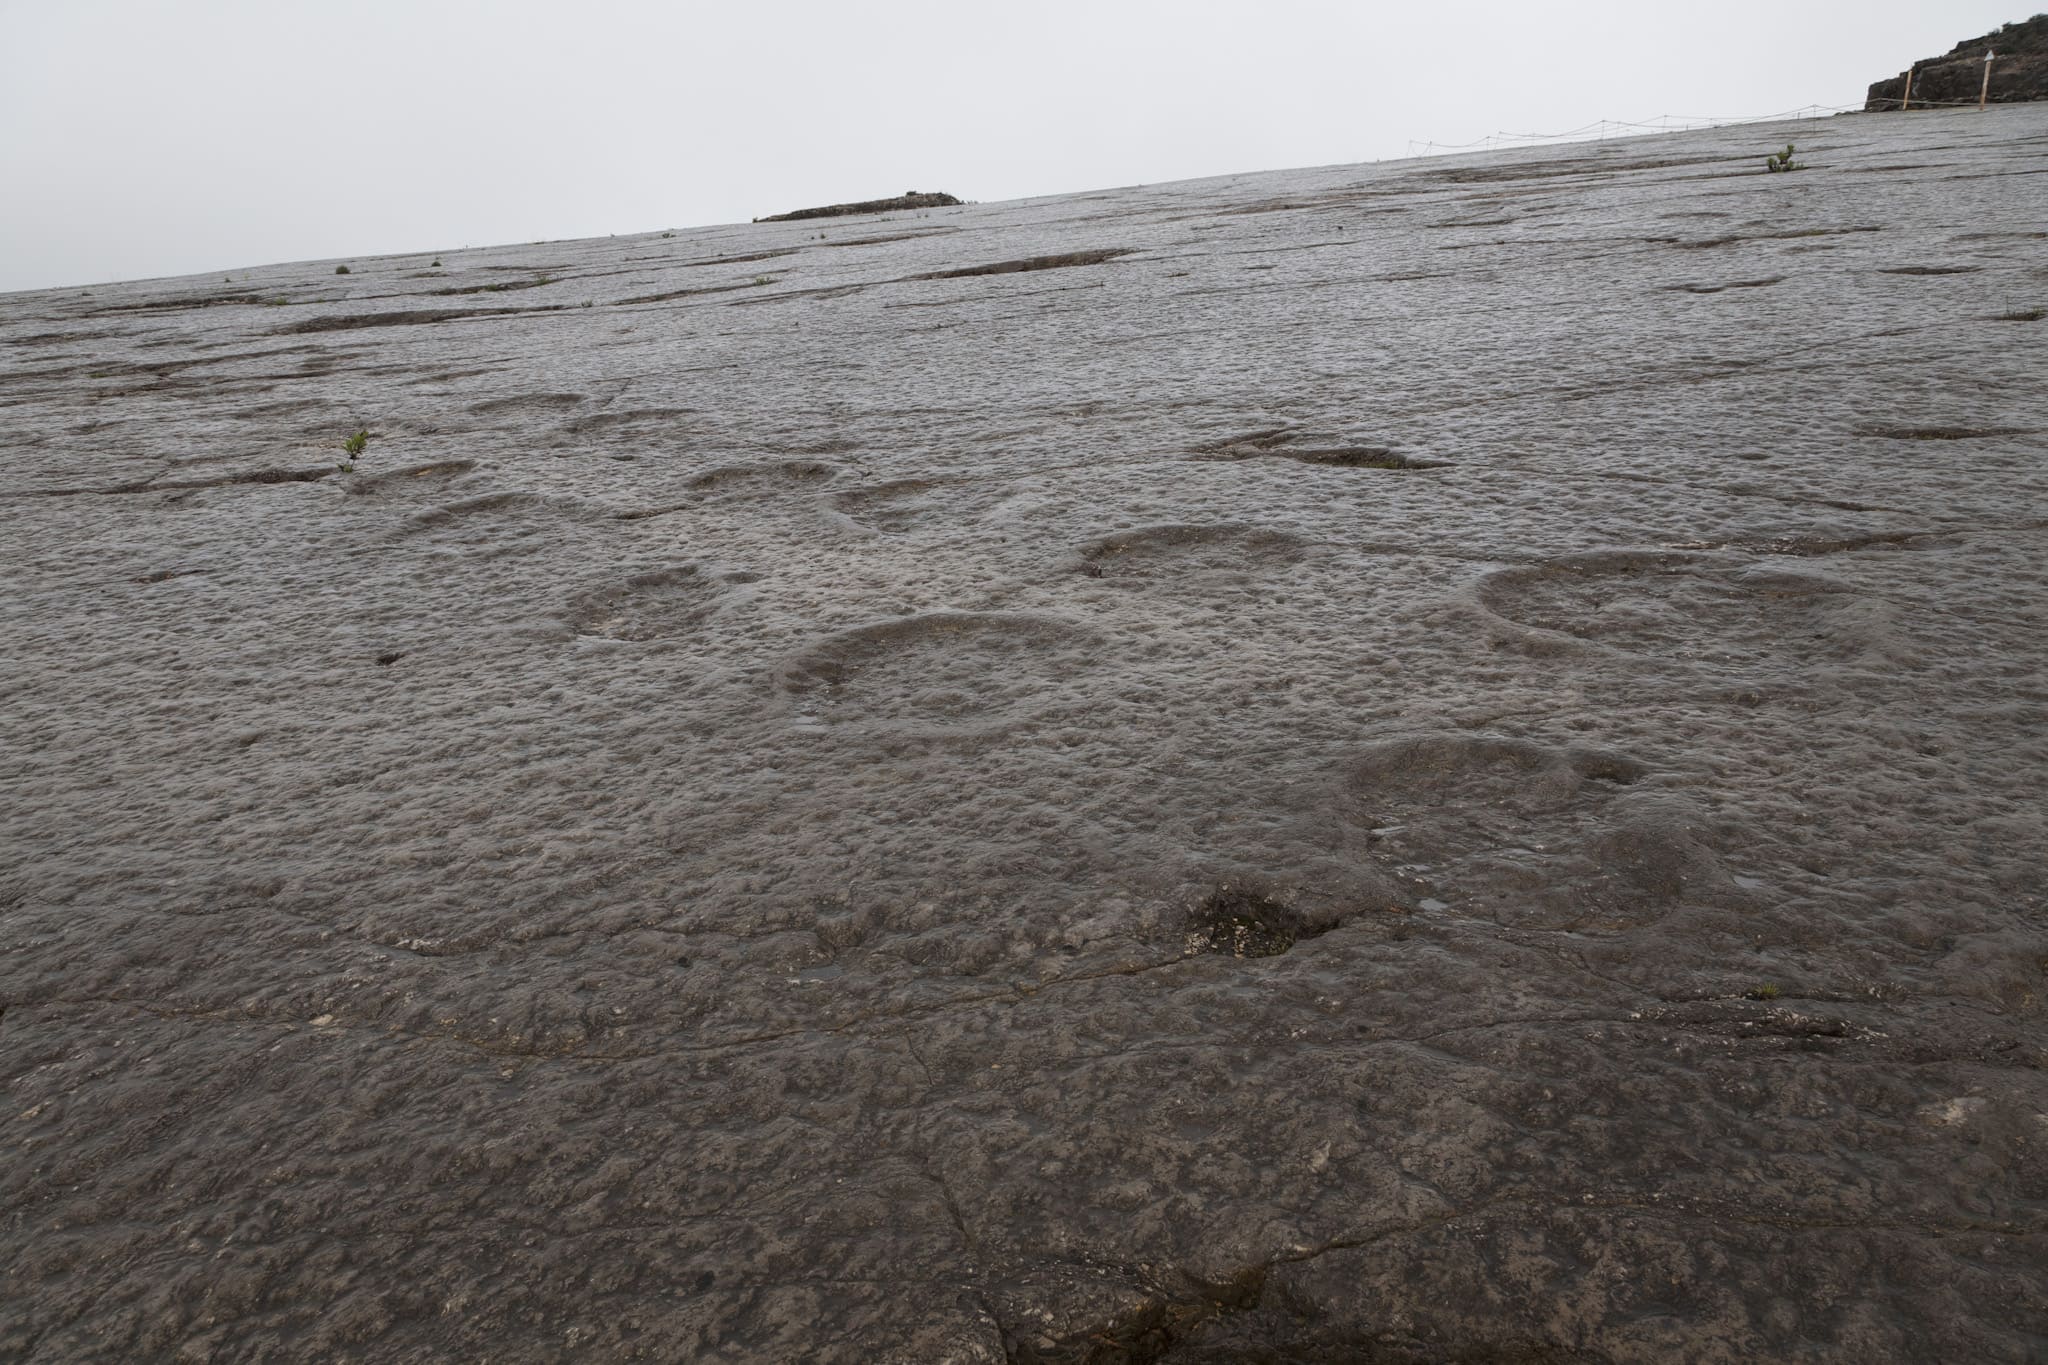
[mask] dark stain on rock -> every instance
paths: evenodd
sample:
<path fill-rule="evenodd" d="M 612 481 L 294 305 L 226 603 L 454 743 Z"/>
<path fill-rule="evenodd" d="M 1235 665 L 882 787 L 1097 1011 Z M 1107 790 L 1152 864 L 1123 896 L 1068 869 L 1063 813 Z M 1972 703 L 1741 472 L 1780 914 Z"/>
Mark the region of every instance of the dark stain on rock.
<path fill-rule="evenodd" d="M 555 306 L 514 309 L 430 309 L 346 315 L 330 315 L 306 319 L 274 330 L 271 335 L 295 335 L 396 326 L 429 325 L 467 318 L 491 317 L 524 312 L 561 311 Z"/>
<path fill-rule="evenodd" d="M 917 275 L 908 278 L 916 280 L 939 280 L 1095 265 L 1131 254 L 1133 249 L 1100 249 L 1034 257 Z"/>
<path fill-rule="evenodd" d="M 1755 280 L 1730 282 L 1725 284 L 1712 285 L 1700 284 L 1680 284 L 1662 287 L 1669 292 L 1682 292 L 1698 295 L 1716 294 L 1731 289 L 1744 289 L 1770 287 L 1782 282 L 1785 277 L 1771 277 Z"/>
<path fill-rule="evenodd" d="M 1185 927 L 1184 950 L 1190 954 L 1223 954 L 1239 958 L 1260 958 L 1284 954 L 1302 940 L 1317 937 L 1336 926 L 1333 918 L 1309 915 L 1272 898 L 1239 888 L 1224 887 L 1207 897 L 1189 915 Z"/>
<path fill-rule="evenodd" d="M 1865 427 L 1861 433 L 1866 436 L 1897 440 L 1936 441 L 1950 441 L 2031 434 L 2032 429 L 2012 427 L 1975 427 L 1939 425 L 1919 427 L 1895 426 Z"/>

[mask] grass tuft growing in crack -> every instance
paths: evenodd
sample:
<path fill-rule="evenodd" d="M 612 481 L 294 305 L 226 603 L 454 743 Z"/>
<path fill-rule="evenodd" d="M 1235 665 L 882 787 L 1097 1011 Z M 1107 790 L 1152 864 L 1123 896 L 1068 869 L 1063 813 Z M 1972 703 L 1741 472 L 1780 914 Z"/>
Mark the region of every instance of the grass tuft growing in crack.
<path fill-rule="evenodd" d="M 371 434 L 365 429 L 359 429 L 343 441 L 342 448 L 348 459 L 337 467 L 343 472 L 353 472 L 357 460 L 366 448 Z"/>

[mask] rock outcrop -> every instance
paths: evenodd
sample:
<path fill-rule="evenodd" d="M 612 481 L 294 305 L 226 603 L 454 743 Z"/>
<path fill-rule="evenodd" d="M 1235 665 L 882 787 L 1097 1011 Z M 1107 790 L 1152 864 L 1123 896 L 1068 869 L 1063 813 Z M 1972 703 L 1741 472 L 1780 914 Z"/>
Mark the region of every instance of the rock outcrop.
<path fill-rule="evenodd" d="M 2048 99 L 2048 14 L 2043 14 L 1961 43 L 1946 54 L 1913 63 L 1910 98 L 1904 73 L 1870 85 L 1865 110 L 1869 112 L 1975 103 L 1983 90 L 1984 59 L 1987 52 L 1995 53 L 1988 93 L 1990 102 L 2009 103 Z"/>
<path fill-rule="evenodd" d="M 759 218 L 754 222 L 781 222 L 926 208 L 958 206 L 963 202 L 952 195 L 941 192 L 923 193 L 911 190 L 897 197 L 808 208 Z"/>

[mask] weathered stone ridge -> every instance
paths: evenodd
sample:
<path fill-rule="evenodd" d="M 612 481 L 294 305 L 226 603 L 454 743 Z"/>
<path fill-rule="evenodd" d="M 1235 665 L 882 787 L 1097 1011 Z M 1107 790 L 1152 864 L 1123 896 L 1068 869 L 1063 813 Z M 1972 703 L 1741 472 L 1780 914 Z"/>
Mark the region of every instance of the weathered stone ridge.
<path fill-rule="evenodd" d="M 947 193 L 909 191 L 897 197 L 838 204 L 802 209 L 755 219 L 755 222 L 783 222 L 939 207 L 960 206 L 962 201 Z"/>
<path fill-rule="evenodd" d="M 1988 93 L 1989 103 L 2014 103 L 2048 99 L 2048 14 L 2043 14 L 1961 43 L 1945 55 L 1914 62 L 1909 100 L 1904 73 L 1870 85 L 1865 110 L 1872 112 L 1976 103 L 1982 92 L 1985 53 L 1995 53 Z"/>

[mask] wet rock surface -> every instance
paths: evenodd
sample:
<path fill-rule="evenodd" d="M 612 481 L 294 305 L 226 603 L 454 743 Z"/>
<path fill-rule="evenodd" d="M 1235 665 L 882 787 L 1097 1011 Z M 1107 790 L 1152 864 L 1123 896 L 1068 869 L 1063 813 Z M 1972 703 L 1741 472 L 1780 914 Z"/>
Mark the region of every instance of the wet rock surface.
<path fill-rule="evenodd" d="M 2048 908 L 2048 574 L 2040 223 L 2048 214 L 2048 109 L 2020 106 L 1241 177 L 801 227 L 764 224 L 248 272 L 0 298 L 5 683 L 0 719 L 1 1355 L 14 1359 L 1089 1361 L 2029 1360 L 2048 1354 Z M 1810 170 L 1768 177 L 1761 156 L 1791 140 Z"/>

